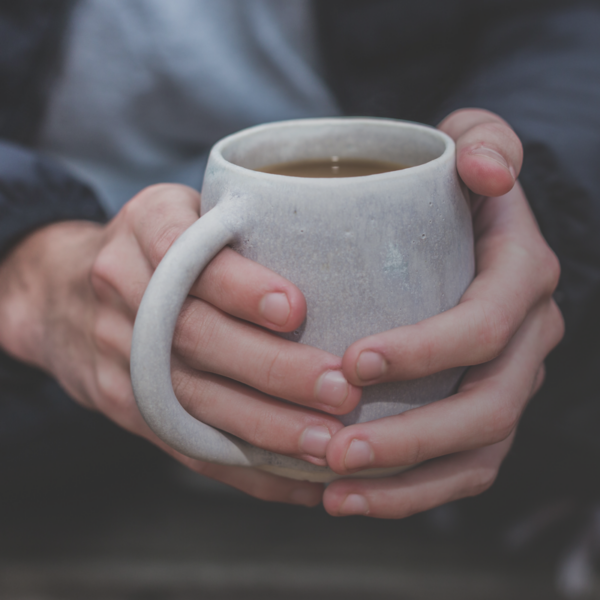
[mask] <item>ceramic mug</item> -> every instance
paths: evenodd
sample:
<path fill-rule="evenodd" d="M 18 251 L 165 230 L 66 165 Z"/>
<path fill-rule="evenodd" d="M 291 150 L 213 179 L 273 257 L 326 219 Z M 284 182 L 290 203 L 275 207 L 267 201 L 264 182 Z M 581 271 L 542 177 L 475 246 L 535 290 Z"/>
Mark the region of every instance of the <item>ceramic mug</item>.
<path fill-rule="evenodd" d="M 184 410 L 173 393 L 170 370 L 172 337 L 179 312 L 195 279 L 226 244 L 298 285 L 307 300 L 307 318 L 299 330 L 283 336 L 341 356 L 349 345 L 362 337 L 420 321 L 454 307 L 474 276 L 474 253 L 471 215 L 463 187 L 455 169 L 455 143 L 441 131 L 419 124 L 385 119 L 335 118 L 289 121 L 258 126 L 237 133 L 218 142 L 211 151 L 202 190 L 202 216 L 171 247 L 156 270 L 145 293 L 136 318 L 131 357 L 131 374 L 135 396 L 142 415 L 155 433 L 169 445 L 187 456 L 217 463 L 253 467 L 297 479 L 328 482 L 339 476 L 329 469 L 260 449 L 199 421 Z M 416 380 L 367 386 L 355 411 L 340 418 L 345 425 L 394 415 L 448 396 L 455 391 L 463 371 L 459 367 Z M 402 170 L 351 178 L 305 178 L 268 174 L 254 169 L 282 162 L 329 158 L 333 156 L 389 161 L 409 166 Z M 359 477 L 387 475 L 400 469 L 370 470 L 354 474 Z"/>

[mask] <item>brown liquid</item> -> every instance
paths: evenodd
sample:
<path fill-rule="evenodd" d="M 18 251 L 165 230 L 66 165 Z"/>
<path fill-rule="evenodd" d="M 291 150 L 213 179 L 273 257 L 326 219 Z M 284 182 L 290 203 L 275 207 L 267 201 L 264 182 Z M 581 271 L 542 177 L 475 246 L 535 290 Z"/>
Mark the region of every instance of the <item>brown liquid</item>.
<path fill-rule="evenodd" d="M 366 176 L 404 169 L 406 165 L 385 161 L 362 159 L 349 159 L 332 157 L 327 159 L 321 159 L 287 162 L 265 166 L 256 170 L 262 172 L 296 177 L 319 178 L 333 178 Z"/>

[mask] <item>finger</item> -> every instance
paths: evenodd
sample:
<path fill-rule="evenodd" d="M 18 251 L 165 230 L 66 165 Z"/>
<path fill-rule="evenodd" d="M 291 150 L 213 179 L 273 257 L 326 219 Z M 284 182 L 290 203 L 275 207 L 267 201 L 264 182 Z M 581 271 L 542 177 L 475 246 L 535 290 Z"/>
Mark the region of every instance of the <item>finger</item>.
<path fill-rule="evenodd" d="M 231 466 L 225 466 L 191 459 L 169 449 L 165 450 L 193 471 L 221 482 L 260 500 L 285 503 L 313 507 L 321 502 L 323 491 L 323 485 L 319 484 L 298 481 L 277 476 L 255 469 Z"/>
<path fill-rule="evenodd" d="M 306 302 L 303 295 L 297 287 L 267 268 L 245 258 L 230 248 L 225 248 L 210 263 L 192 289 L 191 294 L 206 301 L 231 315 L 275 331 L 292 331 L 301 325 L 306 316 Z"/>
<path fill-rule="evenodd" d="M 469 189 L 475 193 L 485 196 L 500 196 L 509 192 L 513 187 L 522 165 L 523 155 L 522 145 L 517 135 L 505 121 L 493 113 L 480 109 L 463 109 L 454 112 L 437 126 L 456 141 L 457 167 L 459 174 Z"/>
<path fill-rule="evenodd" d="M 478 274 L 456 307 L 414 325 L 399 328 L 359 340 L 348 348 L 343 358 L 343 372 L 349 382 L 355 385 L 364 385 L 386 381 L 414 379 L 454 367 L 480 364 L 497 357 L 517 330 L 532 307 L 550 297 L 557 285 L 560 269 L 556 257 L 544 242 L 520 188 L 516 186 L 510 193 L 501 198 L 490 198 L 481 206 L 477 220 L 477 238 Z"/>
<path fill-rule="evenodd" d="M 477 495 L 488 489 L 493 483 L 497 475 L 499 468 L 511 445 L 513 436 L 494 445 L 437 459 L 396 476 L 380 479 L 347 479 L 335 481 L 326 489 L 323 499 L 325 510 L 333 516 L 366 515 L 377 518 L 403 518 L 461 498 Z"/>
<path fill-rule="evenodd" d="M 500 357 L 489 363 L 469 370 L 455 395 L 396 416 L 347 427 L 336 434 L 327 447 L 327 462 L 336 473 L 345 474 L 372 467 L 410 466 L 440 456 L 490 445 L 506 439 L 514 431 L 523 410 L 538 382 L 538 372 L 545 357 L 562 337 L 562 322 L 557 306 L 549 301 L 531 313 Z"/>
<path fill-rule="evenodd" d="M 297 287 L 268 269 L 242 257 L 228 247 L 213 259 L 192 289 L 192 294 L 237 317 L 277 331 L 291 331 L 299 327 L 306 315 L 306 304 L 303 296 Z M 136 240 L 153 271 L 176 239 L 199 218 L 200 196 L 195 191 L 183 186 L 164 185 L 150 187 L 132 200 L 127 206 L 126 217 L 131 224 Z"/>
<path fill-rule="evenodd" d="M 123 429 L 138 435 L 147 430 L 147 426 L 137 407 L 132 388 L 128 365 L 123 364 L 123 362 L 115 359 L 113 352 L 97 352 L 96 357 L 94 391 L 94 397 L 93 401 L 95 408 L 104 414 Z"/>
<path fill-rule="evenodd" d="M 146 188 L 125 205 L 121 211 L 120 216 L 128 225 L 137 240 L 144 255 L 148 260 L 152 269 L 156 268 L 173 243 L 193 224 L 197 221 L 200 215 L 200 194 L 191 188 L 182 185 L 172 184 L 160 184 Z"/>
<path fill-rule="evenodd" d="M 345 414 L 354 408 L 360 399 L 361 389 L 348 383 L 341 373 L 341 358 L 315 348 L 282 339 L 264 330 L 228 316 L 205 302 L 189 299 L 183 307 L 174 337 L 174 350 L 189 366 L 197 370 L 215 373 L 246 384 L 267 394 L 334 414 Z"/>
<path fill-rule="evenodd" d="M 173 360 L 173 383 L 176 394 L 182 405 L 192 416 L 216 428 L 234 435 L 254 445 L 276 453 L 299 457 L 315 464 L 323 464 L 327 445 L 334 434 L 342 429 L 343 425 L 334 417 L 281 402 L 248 387 L 215 375 L 193 371 L 179 361 Z"/>

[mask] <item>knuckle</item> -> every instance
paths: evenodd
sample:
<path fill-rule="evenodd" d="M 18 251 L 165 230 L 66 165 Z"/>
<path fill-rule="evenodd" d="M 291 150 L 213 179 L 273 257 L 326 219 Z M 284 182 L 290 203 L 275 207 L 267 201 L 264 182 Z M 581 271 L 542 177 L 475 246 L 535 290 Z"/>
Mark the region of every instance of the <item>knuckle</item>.
<path fill-rule="evenodd" d="M 478 134 L 482 137 L 492 137 L 496 138 L 501 137 L 503 138 L 509 136 L 512 131 L 508 125 L 494 114 L 494 118 L 482 123 L 477 126 Z"/>
<path fill-rule="evenodd" d="M 556 289 L 559 283 L 561 272 L 560 263 L 555 253 L 546 245 L 543 256 L 540 258 L 539 263 L 540 272 L 543 278 L 543 284 L 547 295 L 552 295 Z"/>
<path fill-rule="evenodd" d="M 219 328 L 218 323 L 217 312 L 208 310 L 206 304 L 196 299 L 188 298 L 183 306 L 176 324 L 173 340 L 173 347 L 179 352 L 184 355 L 190 355 L 196 353 L 201 348 L 211 347 L 213 340 L 217 339 Z"/>
<path fill-rule="evenodd" d="M 133 197 L 124 207 L 127 211 L 127 208 L 136 213 L 140 210 L 147 214 L 150 204 L 167 206 L 171 205 L 175 202 L 194 202 L 198 201 L 199 206 L 199 195 L 197 191 L 185 185 L 172 183 L 158 183 L 146 187 Z"/>
<path fill-rule="evenodd" d="M 499 356 L 512 337 L 513 333 L 513 329 L 511 320 L 505 309 L 501 306 L 495 304 L 482 307 L 482 318 L 479 327 L 478 338 L 479 336 L 479 346 L 482 352 L 481 362 L 486 362 Z"/>
<path fill-rule="evenodd" d="M 112 337 L 109 332 L 110 331 L 106 319 L 101 315 L 96 317 L 92 326 L 92 333 L 93 339 L 97 348 L 102 351 L 106 351 L 113 348 Z"/>
<path fill-rule="evenodd" d="M 418 435 L 417 434 L 403 436 L 403 440 L 396 440 L 397 447 L 396 452 L 397 457 L 396 462 L 403 466 L 409 466 L 418 464 L 432 457 L 427 452 L 425 443 Z M 410 427 L 406 430 L 410 431 Z"/>
<path fill-rule="evenodd" d="M 144 189 L 125 205 L 121 212 L 122 217 L 128 222 L 134 231 L 145 231 L 144 239 L 148 241 L 144 245 L 145 252 L 153 267 L 159 263 L 174 242 L 199 215 L 200 197 L 197 191 L 184 185 L 174 184 L 157 184 Z"/>
<path fill-rule="evenodd" d="M 203 377 L 193 376 L 186 369 L 172 368 L 172 383 L 174 393 L 182 407 L 188 412 L 201 419 L 204 404 L 209 401 L 210 395 L 210 385 Z"/>
<path fill-rule="evenodd" d="M 405 448 L 405 460 L 407 465 L 415 465 L 420 463 L 429 458 L 425 451 L 425 446 L 419 437 L 420 436 L 414 436 L 409 440 L 410 442 Z"/>
<path fill-rule="evenodd" d="M 118 258 L 115 252 L 113 252 L 112 245 L 108 244 L 99 251 L 92 263 L 90 272 L 92 285 L 95 291 L 104 283 L 113 283 L 118 264 Z"/>
<path fill-rule="evenodd" d="M 556 346 L 562 339 L 565 333 L 565 325 L 564 318 L 560 309 L 554 300 L 551 299 L 549 305 L 548 312 L 549 310 L 550 330 L 550 343 L 552 348 Z"/>
<path fill-rule="evenodd" d="M 498 473 L 498 468 L 486 466 L 487 467 L 482 466 L 473 472 L 469 488 L 468 496 L 476 496 L 488 490 L 495 483 Z"/>
<path fill-rule="evenodd" d="M 176 240 L 182 234 L 185 229 L 180 223 L 166 222 L 165 224 L 165 219 L 159 219 L 162 223 L 149 240 L 146 250 L 147 256 L 152 266 L 156 267 Z"/>
<path fill-rule="evenodd" d="M 438 355 L 436 343 L 436 338 L 431 336 L 424 327 L 423 323 L 417 323 L 414 327 L 414 344 L 419 348 L 418 352 L 411 353 L 415 357 L 414 364 L 406 365 L 415 372 L 430 373 Z"/>
<path fill-rule="evenodd" d="M 107 372 L 99 372 L 97 379 L 97 386 L 101 396 L 102 404 L 107 414 L 118 418 L 129 413 L 132 407 L 132 393 L 131 388 L 118 378 Z"/>
<path fill-rule="evenodd" d="M 519 421 L 521 413 L 514 402 L 502 402 L 494 409 L 492 417 L 490 434 L 488 442 L 492 444 L 501 442 L 507 439 L 515 430 Z"/>
<path fill-rule="evenodd" d="M 255 418 L 248 425 L 248 441 L 254 445 L 263 448 L 267 448 L 281 452 L 285 452 L 284 448 L 273 448 L 273 432 L 280 428 L 280 423 L 279 425 L 270 413 L 264 413 Z"/>
<path fill-rule="evenodd" d="M 426 509 L 412 494 L 408 494 L 398 502 L 394 508 L 394 517 L 404 519 L 419 513 Z"/>
<path fill-rule="evenodd" d="M 264 375 L 263 383 L 264 389 L 271 389 L 279 387 L 285 379 L 284 373 L 286 372 L 286 368 L 281 368 L 285 360 L 282 350 L 279 348 L 272 353 L 264 357 L 265 367 L 262 371 Z"/>

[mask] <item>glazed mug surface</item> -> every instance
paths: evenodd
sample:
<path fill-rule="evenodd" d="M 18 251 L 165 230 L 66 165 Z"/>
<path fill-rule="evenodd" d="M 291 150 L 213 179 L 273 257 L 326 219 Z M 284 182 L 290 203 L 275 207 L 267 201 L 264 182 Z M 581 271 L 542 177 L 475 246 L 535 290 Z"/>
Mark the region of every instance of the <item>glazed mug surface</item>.
<path fill-rule="evenodd" d="M 329 469 L 263 450 L 197 420 L 184 410 L 173 393 L 170 370 L 172 338 L 178 315 L 194 281 L 214 256 L 226 245 L 297 284 L 307 300 L 307 318 L 299 330 L 282 336 L 341 356 L 349 345 L 362 337 L 420 321 L 456 306 L 475 273 L 471 213 L 456 170 L 454 142 L 446 134 L 425 125 L 386 119 L 337 118 L 289 121 L 258 126 L 237 133 L 218 142 L 211 151 L 202 190 L 202 217 L 173 244 L 153 275 L 138 312 L 134 330 L 131 360 L 132 383 L 139 409 L 153 431 L 170 446 L 188 456 L 216 463 L 254 467 L 292 478 L 326 482 L 340 477 Z M 359 406 L 340 420 L 346 425 L 391 416 L 454 394 L 464 370 L 459 367 L 416 380 L 365 386 Z M 254 170 L 277 163 L 334 157 L 398 162 L 410 168 L 368 176 L 341 178 L 304 178 L 270 174 Z M 383 476 L 402 469 L 372 469 L 353 476 Z"/>

